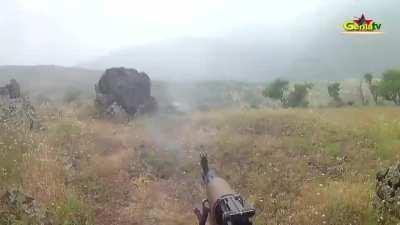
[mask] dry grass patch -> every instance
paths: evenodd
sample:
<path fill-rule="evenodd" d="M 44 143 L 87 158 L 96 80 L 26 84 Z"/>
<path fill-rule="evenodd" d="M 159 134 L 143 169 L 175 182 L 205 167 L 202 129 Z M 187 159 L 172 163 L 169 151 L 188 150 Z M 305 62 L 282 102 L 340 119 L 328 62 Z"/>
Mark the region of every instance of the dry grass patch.
<path fill-rule="evenodd" d="M 293 217 L 294 224 L 306 224 L 310 225 L 325 224 L 352 224 L 356 225 L 377 224 L 377 218 L 372 206 L 371 202 L 373 195 L 373 188 L 371 184 L 359 183 L 350 183 L 341 181 L 339 182 L 329 182 L 325 184 L 305 184 L 301 194 L 295 203 L 296 212 Z"/>

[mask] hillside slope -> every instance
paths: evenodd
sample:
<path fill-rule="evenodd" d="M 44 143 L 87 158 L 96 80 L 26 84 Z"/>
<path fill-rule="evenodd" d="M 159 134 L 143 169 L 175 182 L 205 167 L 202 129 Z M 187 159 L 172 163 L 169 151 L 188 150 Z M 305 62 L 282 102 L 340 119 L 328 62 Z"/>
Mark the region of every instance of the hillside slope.
<path fill-rule="evenodd" d="M 0 66 L 0 85 L 2 85 L 12 78 L 16 79 L 21 85 L 24 91 L 28 91 L 33 95 L 40 94 L 52 97 L 56 95 L 64 94 L 65 90 L 70 88 L 81 89 L 83 90 L 89 87 L 93 87 L 94 83 L 98 80 L 102 73 L 102 71 L 70 67 L 65 67 L 50 65 L 39 65 L 37 66 Z"/>

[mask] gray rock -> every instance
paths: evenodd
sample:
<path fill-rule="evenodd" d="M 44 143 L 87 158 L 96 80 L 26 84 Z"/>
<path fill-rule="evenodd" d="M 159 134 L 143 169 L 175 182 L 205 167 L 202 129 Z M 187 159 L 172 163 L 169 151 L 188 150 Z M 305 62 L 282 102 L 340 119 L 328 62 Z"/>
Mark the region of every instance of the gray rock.
<path fill-rule="evenodd" d="M 21 96 L 20 87 L 18 83 L 15 79 L 10 80 L 10 83 L 6 86 L 8 89 L 9 93 L 9 97 L 12 99 L 20 98 Z"/>
<path fill-rule="evenodd" d="M 3 87 L 0 87 L 0 122 L 10 123 L 14 126 L 24 126 L 30 129 L 36 129 L 40 128 L 40 124 L 35 110 L 33 106 L 27 97 L 21 95 L 20 86 L 16 80 L 12 79 L 9 84 Z"/>
<path fill-rule="evenodd" d="M 137 113 L 149 113 L 157 110 L 157 102 L 151 95 L 151 82 L 149 76 L 143 72 L 139 72 L 134 69 L 116 68 L 112 68 L 106 70 L 95 87 L 96 93 L 96 104 L 101 112 L 107 112 L 108 109 L 114 102 L 120 106 L 130 115 L 134 115 Z"/>
<path fill-rule="evenodd" d="M 388 168 L 382 170 L 377 173 L 376 178 L 376 197 L 374 202 L 374 206 L 379 209 L 383 219 L 390 215 L 396 218 L 400 219 L 400 163 L 392 166 Z"/>
<path fill-rule="evenodd" d="M 15 99 L 21 97 L 20 87 L 18 83 L 15 79 L 12 79 L 6 86 L 0 87 L 0 96 L 5 97 L 12 99 Z"/>

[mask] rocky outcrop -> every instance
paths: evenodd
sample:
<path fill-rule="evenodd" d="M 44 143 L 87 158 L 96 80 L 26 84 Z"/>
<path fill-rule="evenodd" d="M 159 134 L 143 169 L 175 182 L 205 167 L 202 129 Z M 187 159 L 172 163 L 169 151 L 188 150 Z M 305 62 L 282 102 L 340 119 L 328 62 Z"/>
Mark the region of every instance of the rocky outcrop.
<path fill-rule="evenodd" d="M 9 92 L 9 97 L 12 99 L 20 98 L 21 96 L 20 87 L 18 83 L 15 79 L 10 80 L 10 83 L 6 86 Z"/>
<path fill-rule="evenodd" d="M 382 218 L 385 218 L 390 215 L 400 219 L 400 163 L 392 166 L 388 168 L 382 170 L 377 173 L 376 178 L 376 198 L 374 202 L 375 207 L 379 209 L 380 213 L 382 214 Z"/>
<path fill-rule="evenodd" d="M 106 113 L 110 111 L 110 107 L 115 103 L 121 107 L 130 115 L 134 115 L 140 113 L 150 113 L 157 110 L 157 102 L 151 95 L 151 81 L 148 75 L 143 72 L 139 72 L 134 69 L 116 68 L 112 68 L 106 70 L 95 87 L 96 93 L 96 104 L 101 113 Z"/>
<path fill-rule="evenodd" d="M 0 96 L 12 99 L 15 99 L 21 97 L 20 87 L 18 83 L 15 79 L 12 79 L 6 86 L 2 87 L 0 87 Z"/>
<path fill-rule="evenodd" d="M 12 79 L 10 83 L 0 88 L 0 121 L 4 123 L 5 122 L 11 124 L 11 125 L 20 127 L 23 126 L 32 130 L 40 127 L 38 118 L 35 110 L 29 99 L 21 94 L 20 86 L 16 80 Z"/>

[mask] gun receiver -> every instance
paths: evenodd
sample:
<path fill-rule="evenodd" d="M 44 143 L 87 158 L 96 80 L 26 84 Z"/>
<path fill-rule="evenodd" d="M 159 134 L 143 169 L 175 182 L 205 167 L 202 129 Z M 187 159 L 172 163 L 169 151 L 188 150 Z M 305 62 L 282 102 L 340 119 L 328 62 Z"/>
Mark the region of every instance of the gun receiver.
<path fill-rule="evenodd" d="M 206 187 L 207 199 L 203 201 L 203 212 L 201 215 L 200 210 L 196 209 L 195 211 L 199 219 L 199 225 L 205 225 L 206 221 L 211 225 L 252 225 L 250 218 L 255 215 L 255 209 L 252 207 L 246 204 L 241 196 L 233 191 L 227 182 L 223 179 L 217 176 L 211 171 L 209 169 L 208 164 L 207 155 L 202 153 L 200 156 L 201 157 L 202 177 L 203 182 Z M 208 203 L 209 208 L 205 207 L 205 203 Z M 210 216 L 207 216 L 209 212 Z"/>

